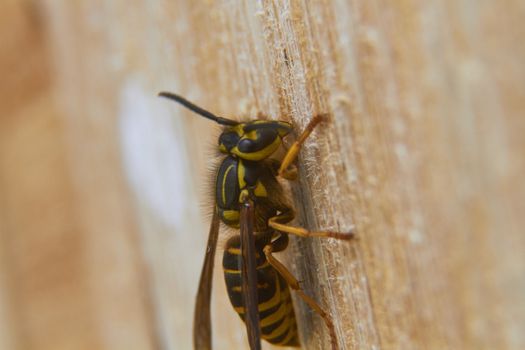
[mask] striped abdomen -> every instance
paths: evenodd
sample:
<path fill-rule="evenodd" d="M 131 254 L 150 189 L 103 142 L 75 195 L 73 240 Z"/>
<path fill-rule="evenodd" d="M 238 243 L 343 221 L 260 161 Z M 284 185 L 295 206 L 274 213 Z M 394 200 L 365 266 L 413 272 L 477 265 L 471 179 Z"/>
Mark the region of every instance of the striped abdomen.
<path fill-rule="evenodd" d="M 287 346 L 299 346 L 295 315 L 290 293 L 289 287 L 285 281 L 278 273 L 268 262 L 265 257 L 263 250 L 266 239 L 256 238 L 257 271 L 258 305 L 259 315 L 261 330 L 261 337 L 271 343 L 276 345 Z M 223 258 L 223 265 L 226 284 L 229 297 L 232 304 L 235 310 L 244 321 L 244 310 L 241 287 L 242 286 L 240 266 L 241 266 L 240 237 L 235 235 L 227 243 Z"/>

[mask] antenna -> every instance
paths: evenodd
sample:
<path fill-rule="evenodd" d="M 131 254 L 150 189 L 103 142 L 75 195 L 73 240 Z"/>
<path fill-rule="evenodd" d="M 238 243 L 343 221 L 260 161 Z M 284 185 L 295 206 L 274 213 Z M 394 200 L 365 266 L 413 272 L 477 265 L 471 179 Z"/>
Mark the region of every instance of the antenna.
<path fill-rule="evenodd" d="M 167 98 L 177 102 L 181 104 L 192 111 L 206 118 L 214 121 L 221 125 L 236 126 L 238 122 L 225 118 L 219 117 L 210 112 L 199 107 L 182 97 L 176 94 L 168 92 L 159 92 L 158 96 Z"/>

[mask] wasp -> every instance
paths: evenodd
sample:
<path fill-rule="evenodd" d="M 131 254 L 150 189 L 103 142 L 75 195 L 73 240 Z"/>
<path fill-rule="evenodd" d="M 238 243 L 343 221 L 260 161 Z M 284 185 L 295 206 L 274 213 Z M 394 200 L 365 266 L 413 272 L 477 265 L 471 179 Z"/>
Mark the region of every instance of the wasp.
<path fill-rule="evenodd" d="M 294 211 L 287 202 L 278 179 L 294 180 L 297 175 L 297 168 L 293 165 L 302 145 L 315 128 L 326 116 L 316 115 L 288 150 L 281 161 L 274 158 L 285 137 L 293 131 L 292 125 L 284 121 L 258 119 L 246 122 L 240 122 L 217 116 L 180 96 L 169 92 L 162 92 L 158 95 L 177 102 L 194 112 L 221 125 L 223 129 L 218 140 L 218 150 L 224 155 L 215 174 L 215 204 L 208 237 L 207 247 L 196 299 L 193 328 L 194 350 L 212 350 L 210 306 L 214 260 L 220 226 L 220 222 L 240 231 L 226 242 L 223 257 L 223 271 L 230 302 L 246 325 L 250 350 L 261 350 L 261 338 L 275 345 L 300 347 L 295 313 L 290 294 L 290 288 L 323 319 L 329 331 L 333 350 L 338 349 L 334 326 L 329 316 L 314 299 L 305 294 L 298 281 L 292 274 L 273 254 L 287 248 L 290 234 L 306 237 L 328 237 L 346 240 L 353 238 L 353 232 L 343 233 L 328 231 L 310 231 L 304 228 L 289 225 L 295 216 Z"/>

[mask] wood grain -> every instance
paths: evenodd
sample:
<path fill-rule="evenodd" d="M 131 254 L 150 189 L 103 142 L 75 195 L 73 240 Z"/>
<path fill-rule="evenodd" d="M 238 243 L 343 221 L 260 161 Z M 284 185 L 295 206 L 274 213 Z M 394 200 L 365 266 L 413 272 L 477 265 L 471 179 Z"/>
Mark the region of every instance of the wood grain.
<path fill-rule="evenodd" d="M 98 327 L 89 335 L 98 348 L 123 349 L 134 343 L 137 348 L 191 349 L 191 324 L 195 290 L 203 257 L 210 210 L 210 159 L 218 132 L 217 127 L 154 95 L 161 90 L 171 90 L 222 116 L 249 119 L 261 112 L 270 118 L 292 121 L 298 134 L 315 113 L 330 113 L 329 121 L 316 130 L 299 156 L 299 181 L 287 186 L 298 214 L 296 224 L 315 229 L 347 230 L 354 225 L 359 239 L 349 243 L 325 239 L 292 239 L 291 247 L 279 256 L 296 275 L 307 293 L 319 301 L 333 317 L 341 349 L 520 349 L 525 347 L 525 237 L 523 233 L 525 152 L 525 46 L 519 44 L 525 36 L 525 7 L 517 0 L 475 2 L 467 0 L 427 1 L 346 0 L 284 1 L 152 1 L 139 3 L 93 1 L 45 1 L 43 20 L 49 27 L 49 46 L 53 63 L 53 85 L 58 98 L 77 224 L 81 232 L 82 257 L 62 257 L 69 264 L 83 264 L 83 270 L 75 270 L 90 291 L 88 301 L 76 294 L 72 307 L 89 307 L 90 324 Z M 246 348 L 244 327 L 228 303 L 220 270 L 214 280 L 213 305 L 214 343 L 217 350 Z M 305 349 L 328 349 L 330 340 L 321 320 L 296 298 L 301 339 Z"/>

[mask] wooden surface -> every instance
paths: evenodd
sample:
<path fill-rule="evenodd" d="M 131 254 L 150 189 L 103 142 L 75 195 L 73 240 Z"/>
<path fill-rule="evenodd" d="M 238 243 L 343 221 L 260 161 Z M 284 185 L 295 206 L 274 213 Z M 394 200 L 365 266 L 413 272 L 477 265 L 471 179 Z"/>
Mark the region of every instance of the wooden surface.
<path fill-rule="evenodd" d="M 211 208 L 208 170 L 218 128 L 171 103 L 154 97 L 159 90 L 172 90 L 225 117 L 254 117 L 260 111 L 271 118 L 292 121 L 299 132 L 315 113 L 330 113 L 330 120 L 310 138 L 299 160 L 300 180 L 289 188 L 298 216 L 296 224 L 311 228 L 345 230 L 355 225 L 359 240 L 349 243 L 318 239 L 292 239 L 290 248 L 278 256 L 293 270 L 305 289 L 333 316 L 341 349 L 525 349 L 525 187 L 521 178 L 525 170 L 525 46 L 520 44 L 525 35 L 524 8 L 520 1 L 478 2 L 459 0 L 419 2 L 413 1 L 185 1 L 167 2 L 82 1 L 6 2 L 3 14 L 18 41 L 2 33 L 2 43 L 9 55 L 1 61 L 8 88 L 2 86 L 0 209 L 0 323 L 0 349 L 190 349 L 192 312 Z M 218 268 L 212 293 L 215 349 L 246 349 L 243 326 L 228 303 L 221 274 Z M 301 338 L 305 349 L 326 349 L 330 343 L 321 320 L 296 299 Z"/>

